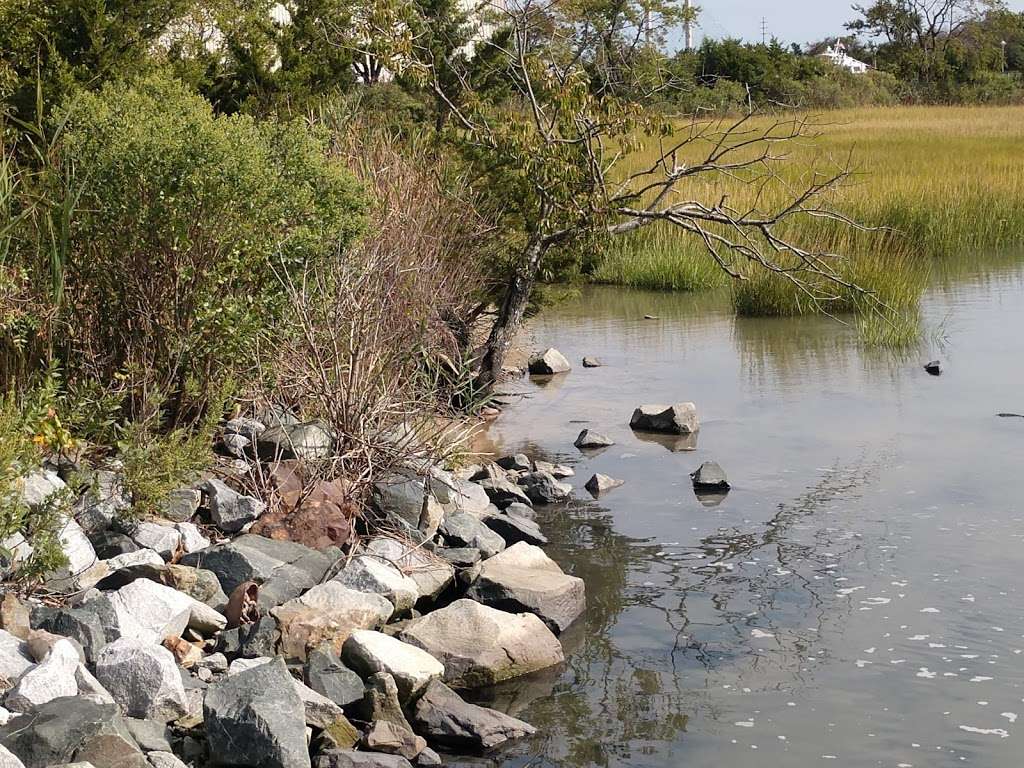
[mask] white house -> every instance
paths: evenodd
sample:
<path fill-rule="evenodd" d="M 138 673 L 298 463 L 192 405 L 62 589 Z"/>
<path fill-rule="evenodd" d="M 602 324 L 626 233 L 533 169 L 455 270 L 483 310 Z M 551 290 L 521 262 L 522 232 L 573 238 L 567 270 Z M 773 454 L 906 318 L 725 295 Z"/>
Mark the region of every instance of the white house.
<path fill-rule="evenodd" d="M 846 48 L 842 41 L 838 41 L 834 47 L 830 47 L 823 53 L 819 55 L 828 60 L 835 65 L 856 74 L 863 74 L 868 71 L 869 65 L 854 58 L 848 55 Z"/>

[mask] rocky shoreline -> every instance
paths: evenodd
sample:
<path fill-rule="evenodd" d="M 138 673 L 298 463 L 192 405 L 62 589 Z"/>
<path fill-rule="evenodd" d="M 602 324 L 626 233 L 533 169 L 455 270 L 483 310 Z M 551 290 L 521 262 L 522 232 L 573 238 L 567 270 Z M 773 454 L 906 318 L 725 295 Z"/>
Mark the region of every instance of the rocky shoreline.
<path fill-rule="evenodd" d="M 558 636 L 582 614 L 586 601 L 583 581 L 565 573 L 541 548 L 547 541 L 535 520 L 535 507 L 568 499 L 572 470 L 516 455 L 450 472 L 425 462 L 407 464 L 373 483 L 369 509 L 344 548 L 332 545 L 340 526 L 355 526 L 332 482 L 304 480 L 291 510 L 304 520 L 301 531 L 293 530 L 229 477 L 211 477 L 171 494 L 162 517 L 124 523 L 120 516 L 131 504 L 121 491 L 117 469 L 98 470 L 59 536 L 69 566 L 46 577 L 44 597 L 19 595 L 7 588 L 0 609 L 0 768 L 90 764 L 96 768 L 226 765 L 286 768 L 444 764 L 437 750 L 480 753 L 536 731 L 532 726 L 506 714 L 467 702 L 460 694 L 561 665 L 565 656 Z M 255 419 L 233 419 L 223 427 L 221 451 L 234 455 L 238 471 L 265 471 L 287 502 L 290 476 L 331 449 L 325 427 L 282 417 L 274 427 Z M 45 466 L 24 479 L 24 502 L 37 505 L 66 490 L 62 477 L 68 466 Z M 22 537 L 4 542 L 9 577 L 31 548 Z"/>
<path fill-rule="evenodd" d="M 521 719 L 465 701 L 463 695 L 554 668 L 566 660 L 560 636 L 585 612 L 585 584 L 547 557 L 535 509 L 571 498 L 573 469 L 515 454 L 482 464 L 446 469 L 414 452 L 371 484 L 367 508 L 354 514 L 340 481 L 310 470 L 335 449 L 329 428 L 274 407 L 224 424 L 217 449 L 229 459 L 219 476 L 206 477 L 169 495 L 160 518 L 125 519 L 130 507 L 116 466 L 93 471 L 92 481 L 64 521 L 60 539 L 68 567 L 45 576 L 45 590 L 26 597 L 7 587 L 0 608 L 0 768 L 48 768 L 56 765 L 102 768 L 172 768 L 213 765 L 283 768 L 443 765 L 442 752 L 483 753 L 536 731 Z M 635 430 L 691 436 L 700 427 L 693 404 L 639 406 L 630 421 Z M 82 469 L 58 461 L 27 476 L 20 492 L 26 505 L 44 505 L 53 494 L 67 494 L 64 478 Z M 533 375 L 562 375 L 570 366 L 556 350 L 547 350 L 530 362 Z M 31 547 L 23 537 L 4 541 L 6 575 L 12 578 Z M 583 454 L 615 444 L 595 430 L 584 429 L 574 443 Z M 595 474 L 584 486 L 595 498 L 623 484 L 621 480 Z M 245 478 L 263 477 L 272 503 L 245 492 Z M 711 485 L 725 481 L 717 465 L 693 480 Z"/>

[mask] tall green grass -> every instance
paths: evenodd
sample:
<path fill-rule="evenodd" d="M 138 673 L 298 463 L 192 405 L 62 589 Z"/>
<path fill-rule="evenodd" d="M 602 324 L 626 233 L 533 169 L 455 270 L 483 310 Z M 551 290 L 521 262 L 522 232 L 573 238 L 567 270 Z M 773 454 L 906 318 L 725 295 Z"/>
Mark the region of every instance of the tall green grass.
<path fill-rule="evenodd" d="M 832 221 L 808 218 L 790 223 L 784 232 L 802 245 L 837 254 L 832 266 L 845 279 L 869 291 L 878 302 L 833 285 L 819 284 L 815 293 L 831 297 L 829 301 L 815 301 L 792 282 L 779 279 L 755 265 L 738 265 L 746 278 L 732 283 L 733 306 L 738 314 L 780 316 L 857 313 L 866 340 L 898 347 L 913 342 L 919 333 L 918 302 L 936 260 L 1019 247 L 1024 243 L 1024 107 L 893 107 L 839 111 L 822 117 L 822 136 L 792 145 L 779 182 L 762 193 L 762 207 L 780 203 L 812 165 L 852 159 L 853 173 L 848 183 L 831 197 L 830 205 L 862 223 L 894 232 L 860 232 Z M 696 238 L 672 227 L 649 227 L 609 246 L 593 275 L 597 281 L 660 290 L 698 290 L 721 285 L 725 280 Z M 727 195 L 737 209 L 753 201 L 754 189 L 734 178 L 719 176 L 686 191 L 711 200 Z M 655 147 L 633 158 L 638 168 L 655 157 Z"/>

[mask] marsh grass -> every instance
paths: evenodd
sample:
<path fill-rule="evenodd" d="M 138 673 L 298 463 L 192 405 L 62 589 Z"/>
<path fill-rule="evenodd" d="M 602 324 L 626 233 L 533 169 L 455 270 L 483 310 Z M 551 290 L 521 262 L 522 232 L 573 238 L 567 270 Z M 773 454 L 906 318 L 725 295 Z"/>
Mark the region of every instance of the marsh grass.
<path fill-rule="evenodd" d="M 920 331 L 918 301 L 934 265 L 948 259 L 964 260 L 972 254 L 1017 248 L 1024 242 L 1024 176 L 1019 169 L 1024 142 L 1024 107 L 895 107 L 837 111 L 816 118 L 822 135 L 794 145 L 777 181 L 762 191 L 760 206 L 778 204 L 813 168 L 851 164 L 853 176 L 828 202 L 860 223 L 893 232 L 860 232 L 835 222 L 807 218 L 790 224 L 785 233 L 806 245 L 836 254 L 833 264 L 840 276 L 872 292 L 890 308 L 889 312 L 865 314 L 867 301 L 850 291 L 821 285 L 828 301 L 815 301 L 793 283 L 768 274 L 755 265 L 739 265 L 746 279 L 732 282 L 733 305 L 738 314 L 788 316 L 819 313 L 838 314 L 861 312 L 858 322 L 867 340 L 892 346 L 910 344 Z M 678 229 L 651 227 L 609 246 L 593 273 L 597 281 L 658 290 L 700 290 L 724 283 L 699 241 Z M 754 202 L 755 189 L 738 179 L 718 176 L 688 189 L 685 194 L 712 200 L 726 195 L 737 209 Z M 655 147 L 634 157 L 638 167 L 654 158 Z"/>

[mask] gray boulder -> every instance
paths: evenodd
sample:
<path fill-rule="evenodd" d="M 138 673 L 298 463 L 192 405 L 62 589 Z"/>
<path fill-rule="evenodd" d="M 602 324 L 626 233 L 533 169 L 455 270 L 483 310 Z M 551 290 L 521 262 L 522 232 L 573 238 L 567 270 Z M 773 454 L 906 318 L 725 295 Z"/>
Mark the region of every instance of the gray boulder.
<path fill-rule="evenodd" d="M 691 476 L 694 489 L 698 491 L 724 491 L 729 490 L 730 486 L 726 475 L 723 469 L 715 462 L 704 462 Z"/>
<path fill-rule="evenodd" d="M 211 544 L 210 540 L 206 538 L 195 524 L 188 522 L 179 522 L 175 527 L 180 535 L 181 541 L 181 547 L 184 553 L 188 554 L 208 548 Z"/>
<path fill-rule="evenodd" d="M 531 519 L 523 517 L 505 514 L 490 515 L 485 520 L 485 524 L 503 538 L 508 546 L 520 542 L 525 542 L 536 545 L 544 545 L 548 543 L 548 539 L 541 531 L 538 525 Z"/>
<path fill-rule="evenodd" d="M 33 624 L 36 628 L 74 639 L 82 648 L 88 663 L 94 663 L 99 653 L 106 644 L 108 639 L 106 627 L 113 626 L 116 619 L 113 607 L 107 595 L 99 595 L 73 608 L 42 608 L 33 612 Z"/>
<path fill-rule="evenodd" d="M 563 631 L 585 610 L 585 588 L 582 580 L 568 575 L 538 547 L 520 542 L 481 564 L 479 576 L 467 592 L 467 597 L 499 609 L 513 613 L 528 612 L 536 614 L 557 634 Z"/>
<path fill-rule="evenodd" d="M 115 556 L 107 560 L 103 561 L 109 573 L 113 574 L 124 569 L 128 569 L 143 565 L 147 565 L 164 566 L 164 559 L 158 553 L 151 549 L 136 549 L 134 551 Z M 105 579 L 99 583 L 102 584 Z"/>
<path fill-rule="evenodd" d="M 230 594 L 241 584 L 247 581 L 260 583 L 259 606 L 265 610 L 291 600 L 322 581 L 333 561 L 325 554 L 293 542 L 275 540 L 247 533 L 229 543 L 216 545 L 207 549 L 184 556 L 181 560 L 182 564 L 209 570 L 216 574 L 225 593 Z"/>
<path fill-rule="evenodd" d="M 211 479 L 202 484 L 202 490 L 206 497 L 211 519 L 214 525 L 226 533 L 240 532 L 245 525 L 256 520 L 266 509 L 265 503 L 255 498 L 242 495 L 218 479 Z"/>
<path fill-rule="evenodd" d="M 326 697 L 342 708 L 361 700 L 364 695 L 364 685 L 360 676 L 344 665 L 339 656 L 330 646 L 323 646 L 310 653 L 306 669 L 306 677 L 308 685 L 311 689 Z"/>
<path fill-rule="evenodd" d="M 570 497 L 572 493 L 572 486 L 557 480 L 549 473 L 540 471 L 527 474 L 519 479 L 519 484 L 523 489 L 528 498 L 534 503 L 549 504 L 560 502 Z"/>
<path fill-rule="evenodd" d="M 596 498 L 605 493 L 624 484 L 624 481 L 602 474 L 596 473 L 589 479 L 585 485 L 586 490 Z"/>
<path fill-rule="evenodd" d="M 106 688 L 125 714 L 132 717 L 164 722 L 176 719 L 188 712 L 188 704 L 181 676 L 172 653 L 164 647 L 125 637 L 106 646 L 100 654 L 96 664 L 96 678 Z"/>
<path fill-rule="evenodd" d="M 543 471 L 547 472 L 557 479 L 563 479 L 575 476 L 575 471 L 570 467 L 566 465 L 554 464 L 550 462 L 535 459 L 534 466 L 535 471 Z"/>
<path fill-rule="evenodd" d="M 513 503 L 521 503 L 532 506 L 532 501 L 523 489 L 503 475 L 487 477 L 478 483 L 487 494 L 493 504 L 501 510 Z"/>
<path fill-rule="evenodd" d="M 434 743 L 458 749 L 485 750 L 492 749 L 508 741 L 535 734 L 537 729 L 527 723 L 502 713 L 466 702 L 442 682 L 436 680 L 431 682 L 413 707 L 412 722 L 415 729 Z"/>
<path fill-rule="evenodd" d="M 402 701 L 407 701 L 421 691 L 431 679 L 443 677 L 444 666 L 424 650 L 379 632 L 367 630 L 356 630 L 345 643 L 342 652 L 342 659 L 365 678 L 379 672 L 386 672 L 394 678 Z"/>
<path fill-rule="evenodd" d="M 686 435 L 696 432 L 700 428 L 695 405 L 691 402 L 684 402 L 671 405 L 651 404 L 642 405 L 635 410 L 631 418 L 630 425 L 634 430 L 667 434 Z"/>
<path fill-rule="evenodd" d="M 449 563 L 419 547 L 413 546 L 393 538 L 381 536 L 371 539 L 367 544 L 365 550 L 368 554 L 382 559 L 394 565 L 410 578 L 416 585 L 418 595 L 422 598 L 436 599 L 454 580 L 454 569 Z"/>
<path fill-rule="evenodd" d="M 588 356 L 583 358 L 582 363 L 584 368 L 594 368 L 603 366 L 603 362 L 599 359 L 595 357 Z"/>
<path fill-rule="evenodd" d="M 411 470 L 403 472 L 396 473 L 373 484 L 371 499 L 375 518 L 398 527 L 404 533 L 417 540 L 433 538 L 444 515 L 444 509 L 441 502 L 435 496 L 431 484 Z"/>
<path fill-rule="evenodd" d="M 533 507 L 519 503 L 513 503 L 504 509 L 503 513 L 510 516 L 517 517 L 529 520 L 534 520 L 536 517 L 536 511 Z"/>
<path fill-rule="evenodd" d="M 246 438 L 253 442 L 257 440 L 261 433 L 266 429 L 266 425 L 262 422 L 256 419 L 245 417 L 237 417 L 225 423 L 223 431 L 225 435 L 238 435 Z"/>
<path fill-rule="evenodd" d="M 47 586 L 56 591 L 72 591 L 93 585 L 103 572 L 102 568 L 96 568 L 99 562 L 91 543 L 82 527 L 72 518 L 67 517 L 60 524 L 58 537 L 61 549 L 68 563 L 47 574 L 46 578 Z"/>
<path fill-rule="evenodd" d="M 132 540 L 141 547 L 151 550 L 157 553 L 165 560 L 170 558 L 177 550 L 181 542 L 181 533 L 170 523 L 162 523 L 151 521 L 143 521 L 136 524 L 131 532 Z"/>
<path fill-rule="evenodd" d="M 298 459 L 303 460 L 320 460 L 329 458 L 333 455 L 335 442 L 333 431 L 327 423 L 321 420 L 272 426 L 259 434 L 256 443 L 260 458 L 266 461 Z"/>
<path fill-rule="evenodd" d="M 128 729 L 115 704 L 101 704 L 84 697 L 56 698 L 39 706 L 33 714 L 14 718 L 0 728 L 0 743 L 19 756 L 27 768 L 42 768 L 75 762 L 88 762 L 97 768 L 149 768 L 144 756 Z"/>
<path fill-rule="evenodd" d="M 570 371 L 571 367 L 567 359 L 557 350 L 553 348 L 549 348 L 546 350 L 537 354 L 529 360 L 528 367 L 529 373 L 533 375 L 551 375 L 565 373 Z"/>
<path fill-rule="evenodd" d="M 469 568 L 477 564 L 481 561 L 481 553 L 479 549 L 471 547 L 442 547 L 435 550 L 435 554 L 443 558 L 452 565 L 457 568 Z"/>
<path fill-rule="evenodd" d="M 613 440 L 605 435 L 589 429 L 583 429 L 574 442 L 574 446 L 581 450 L 591 450 L 603 448 L 615 445 Z"/>
<path fill-rule="evenodd" d="M 512 614 L 489 607 L 468 599 L 460 599 L 446 607 L 409 622 L 398 633 L 399 639 L 426 651 L 444 665 L 444 681 L 454 688 L 476 688 L 489 686 L 562 663 L 565 659 L 560 642 L 537 616 L 530 613 Z"/>
<path fill-rule="evenodd" d="M 495 463 L 501 468 L 507 471 L 524 472 L 528 472 L 533 471 L 534 467 L 533 463 L 529 457 L 521 453 L 499 458 Z"/>
<path fill-rule="evenodd" d="M 445 518 L 439 530 L 449 546 L 461 548 L 466 547 L 478 550 L 484 558 L 491 557 L 505 549 L 506 544 L 500 535 L 489 528 L 479 519 L 471 515 L 463 513 L 453 513 Z"/>
<path fill-rule="evenodd" d="M 394 605 L 396 612 L 400 613 L 410 610 L 415 604 L 419 596 L 418 588 L 416 582 L 406 576 L 395 566 L 385 560 L 367 555 L 360 555 L 351 559 L 333 580 L 351 589 L 361 592 L 383 595 Z"/>
<path fill-rule="evenodd" d="M 204 721 L 211 754 L 219 764 L 234 766 L 259 766 L 263 768 L 309 768 L 310 761 L 306 743 L 306 729 L 304 705 L 282 660 L 278 658 L 221 680 L 210 685 L 204 699 Z"/>
<path fill-rule="evenodd" d="M 150 751 L 147 755 L 147 759 L 153 768 L 188 768 L 188 765 L 170 751 Z"/>
<path fill-rule="evenodd" d="M 446 512 L 464 512 L 478 517 L 482 516 L 491 505 L 490 499 L 486 491 L 477 483 L 452 477 L 452 490 L 449 495 L 449 500 L 445 505 Z"/>
<path fill-rule="evenodd" d="M 188 522 L 197 512 L 202 500 L 202 493 L 196 488 L 182 488 L 172 491 L 160 506 L 162 516 L 167 519 L 179 523 Z"/>
<path fill-rule="evenodd" d="M 125 488 L 123 475 L 119 472 L 108 470 L 97 470 L 91 474 L 89 486 L 75 503 L 74 512 L 75 518 L 90 537 L 95 533 L 108 529 L 117 518 L 131 507 L 131 501 Z"/>
<path fill-rule="evenodd" d="M 107 560 L 126 553 L 137 551 L 138 547 L 128 536 L 122 533 L 110 530 L 104 530 L 89 533 L 89 537 L 97 557 L 101 560 Z"/>

